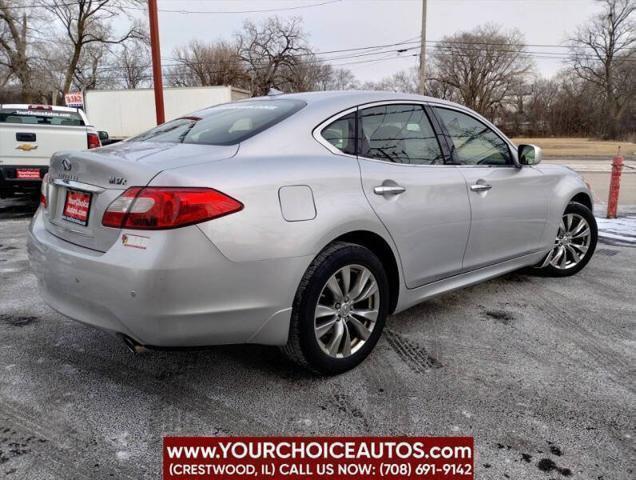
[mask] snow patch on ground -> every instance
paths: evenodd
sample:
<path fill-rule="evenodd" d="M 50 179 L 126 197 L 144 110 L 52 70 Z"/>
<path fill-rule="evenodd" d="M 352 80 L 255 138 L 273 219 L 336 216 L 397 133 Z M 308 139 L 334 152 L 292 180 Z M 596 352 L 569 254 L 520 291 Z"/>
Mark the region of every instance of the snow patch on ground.
<path fill-rule="evenodd" d="M 616 219 L 596 218 L 599 231 L 600 240 L 614 245 L 623 246 L 636 246 L 636 215 L 627 215 Z"/>

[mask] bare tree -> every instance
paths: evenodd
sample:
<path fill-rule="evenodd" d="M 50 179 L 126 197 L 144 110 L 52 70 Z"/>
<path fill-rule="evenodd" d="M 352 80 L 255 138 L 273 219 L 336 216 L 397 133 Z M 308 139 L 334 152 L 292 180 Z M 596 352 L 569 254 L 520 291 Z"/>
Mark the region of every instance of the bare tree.
<path fill-rule="evenodd" d="M 4 83 L 8 82 L 10 76 L 14 76 L 20 84 L 20 93 L 23 101 L 31 102 L 33 97 L 33 78 L 29 55 L 29 40 L 30 16 L 26 8 L 11 8 L 15 7 L 24 7 L 24 4 L 17 2 L 9 2 L 5 0 L 0 0 L 0 66 L 6 67 Z"/>
<path fill-rule="evenodd" d="M 433 71 L 429 74 L 433 83 L 441 83 L 448 92 L 467 106 L 487 116 L 494 116 L 496 111 L 502 108 L 519 84 L 525 81 L 533 66 L 530 56 L 526 53 L 522 35 L 518 32 L 503 33 L 497 26 L 487 25 L 478 27 L 470 32 L 463 32 L 444 38 L 434 49 L 432 55 Z"/>
<path fill-rule="evenodd" d="M 290 77 L 299 67 L 303 62 L 301 58 L 313 54 L 307 45 L 306 36 L 302 28 L 302 19 L 295 17 L 285 20 L 275 17 L 270 17 L 261 24 L 257 25 L 249 21 L 245 22 L 243 29 L 237 36 L 240 56 L 247 66 L 251 82 L 251 90 L 254 95 L 264 95 L 271 88 L 283 88 L 282 84 L 288 82 Z"/>
<path fill-rule="evenodd" d="M 363 89 L 388 91 L 410 93 L 419 93 L 419 72 L 416 66 L 411 69 L 400 71 L 388 77 L 386 77 L 376 82 L 367 82 L 362 85 Z"/>
<path fill-rule="evenodd" d="M 121 50 L 118 60 L 114 66 L 120 70 L 121 75 L 119 83 L 129 89 L 135 89 L 143 86 L 149 84 L 148 80 L 150 77 L 150 70 L 151 66 L 150 55 L 147 45 L 143 42 L 135 42 L 132 46 L 124 45 Z"/>
<path fill-rule="evenodd" d="M 140 38 L 144 36 L 143 28 L 137 23 L 133 22 L 129 29 L 121 35 L 114 34 L 110 25 L 110 21 L 117 16 L 128 15 L 125 9 L 126 6 L 142 4 L 139 0 L 75 0 L 71 3 L 67 0 L 49 0 L 41 5 L 52 13 L 61 24 L 64 31 L 64 36 L 70 47 L 70 56 L 64 76 L 62 91 L 66 94 L 71 88 L 77 67 L 81 60 L 83 50 L 92 44 L 104 44 L 111 45 L 120 44 L 130 39 Z"/>
<path fill-rule="evenodd" d="M 119 84 L 120 75 L 117 55 L 110 49 L 111 45 L 100 43 L 92 43 L 85 46 L 80 57 L 80 60 L 74 71 L 72 87 L 78 90 L 82 90 L 102 88 L 113 88 Z"/>
<path fill-rule="evenodd" d="M 333 71 L 333 66 L 322 62 L 315 55 L 303 55 L 297 59 L 296 63 L 292 68 L 285 66 L 280 70 L 279 78 L 276 84 L 279 89 L 286 92 L 297 92 L 321 90 L 326 90 L 332 79 Z"/>
<path fill-rule="evenodd" d="M 585 25 L 579 28 L 572 40 L 572 55 L 571 62 L 575 72 L 581 79 L 596 86 L 604 99 L 605 121 L 601 122 L 602 134 L 609 138 L 617 138 L 621 129 L 620 124 L 623 116 L 631 106 L 633 107 L 636 94 L 636 23 L 633 17 L 636 6 L 633 0 L 603 0 L 605 11 Z"/>
<path fill-rule="evenodd" d="M 334 68 L 331 74 L 331 78 L 327 86 L 327 89 L 334 90 L 348 90 L 355 89 L 359 87 L 359 83 L 351 70 L 343 68 Z"/>
<path fill-rule="evenodd" d="M 229 85 L 240 87 L 249 87 L 249 78 L 245 66 L 238 53 L 238 46 L 228 42 L 203 43 L 194 39 L 188 45 L 175 48 L 173 55 L 176 64 L 169 72 L 169 83 L 174 86 L 196 86 Z"/>

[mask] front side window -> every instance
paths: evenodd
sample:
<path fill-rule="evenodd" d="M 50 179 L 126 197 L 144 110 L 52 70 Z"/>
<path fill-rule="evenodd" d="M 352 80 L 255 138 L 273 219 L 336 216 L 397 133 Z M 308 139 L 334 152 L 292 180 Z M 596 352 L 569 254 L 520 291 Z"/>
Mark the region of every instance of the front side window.
<path fill-rule="evenodd" d="M 360 110 L 358 131 L 359 141 L 359 156 L 391 162 L 405 164 L 433 165 L 443 163 L 443 156 L 434 131 L 422 105 L 392 104 Z"/>
<path fill-rule="evenodd" d="M 196 113 L 195 116 L 185 117 L 170 121 L 133 138 L 129 141 L 144 141 L 178 143 L 210 145 L 235 145 L 269 128 L 295 113 L 305 106 L 303 101 L 286 99 L 276 100 L 259 100 L 239 102 L 219 105 Z"/>
<path fill-rule="evenodd" d="M 336 120 L 321 130 L 321 136 L 328 142 L 336 148 L 344 153 L 351 154 L 355 154 L 355 111 Z"/>
<path fill-rule="evenodd" d="M 434 108 L 437 114 L 447 130 L 451 141 L 452 155 L 454 162 L 465 165 L 512 165 L 512 158 L 507 143 L 491 129 L 473 117 L 458 111 L 444 108 Z"/>

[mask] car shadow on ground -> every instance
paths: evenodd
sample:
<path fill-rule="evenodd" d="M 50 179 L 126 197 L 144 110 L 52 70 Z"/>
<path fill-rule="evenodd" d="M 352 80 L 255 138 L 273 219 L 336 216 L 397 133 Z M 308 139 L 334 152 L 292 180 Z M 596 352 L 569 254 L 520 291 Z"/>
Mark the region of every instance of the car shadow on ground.
<path fill-rule="evenodd" d="M 0 199 L 0 220 L 5 220 L 29 218 L 33 216 L 39 204 L 39 200 L 30 195 L 15 195 L 17 196 Z"/>

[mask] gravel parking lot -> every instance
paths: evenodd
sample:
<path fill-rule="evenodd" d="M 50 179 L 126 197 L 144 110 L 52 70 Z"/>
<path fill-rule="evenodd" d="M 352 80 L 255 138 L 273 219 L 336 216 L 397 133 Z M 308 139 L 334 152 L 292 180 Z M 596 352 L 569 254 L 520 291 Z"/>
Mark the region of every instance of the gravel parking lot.
<path fill-rule="evenodd" d="M 324 379 L 307 375 L 284 361 L 275 349 L 256 346 L 219 347 L 195 351 L 129 353 L 117 338 L 63 318 L 43 304 L 37 295 L 35 279 L 30 272 L 25 249 L 26 230 L 32 209 L 24 200 L 0 201 L 0 477 L 23 479 L 151 479 L 159 478 L 161 437 L 165 434 L 233 435 L 238 434 L 362 435 L 366 434 L 472 435 L 477 449 L 476 479 L 544 479 L 573 478 L 607 480 L 634 478 L 635 450 L 635 330 L 636 238 L 618 242 L 610 237 L 599 244 L 596 256 L 582 273 L 570 279 L 541 278 L 518 273 L 439 297 L 389 319 L 386 332 L 372 356 L 357 369 L 339 377 Z"/>

